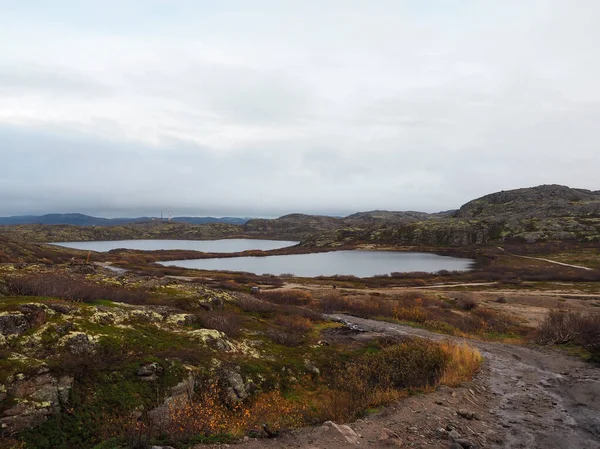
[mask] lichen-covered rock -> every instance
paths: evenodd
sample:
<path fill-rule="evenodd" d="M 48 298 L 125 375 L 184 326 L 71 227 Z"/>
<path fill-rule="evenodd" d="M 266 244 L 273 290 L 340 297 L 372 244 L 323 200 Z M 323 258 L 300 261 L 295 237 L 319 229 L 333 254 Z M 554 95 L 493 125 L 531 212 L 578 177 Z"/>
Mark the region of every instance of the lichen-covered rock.
<path fill-rule="evenodd" d="M 30 325 L 30 327 L 35 327 L 40 326 L 46 322 L 47 317 L 51 311 L 45 306 L 41 304 L 30 303 L 26 304 L 19 305 L 19 311 L 23 313 Z"/>
<path fill-rule="evenodd" d="M 148 310 L 138 309 L 134 309 L 129 312 L 129 319 L 136 322 L 143 323 L 150 323 L 148 324 L 158 323 L 163 321 L 163 316 L 156 312 Z"/>
<path fill-rule="evenodd" d="M 65 348 L 69 352 L 76 355 L 90 353 L 94 352 L 96 347 L 97 341 L 95 337 L 82 332 L 73 331 L 68 334 L 60 339 L 59 344 Z"/>
<path fill-rule="evenodd" d="M 38 371 L 36 375 L 30 377 L 18 376 L 16 380 L 5 389 L 4 397 L 11 399 L 7 407 L 1 408 L 3 403 L 0 403 L 0 427 L 9 433 L 17 432 L 26 428 L 38 425 L 45 421 L 49 415 L 56 413 L 60 410 L 61 404 L 67 403 L 74 379 L 69 376 L 55 377 L 48 373 L 47 367 Z"/>
<path fill-rule="evenodd" d="M 166 317 L 166 324 L 173 326 L 188 326 L 193 324 L 196 320 L 196 316 L 191 314 L 172 314 Z"/>
<path fill-rule="evenodd" d="M 241 370 L 239 366 L 236 366 L 232 368 L 225 368 L 221 370 L 221 374 L 222 378 L 226 385 L 225 389 L 227 393 L 229 398 L 233 401 L 241 401 L 247 398 L 249 394 L 247 387 L 242 378 L 240 372 Z"/>
<path fill-rule="evenodd" d="M 0 333 L 4 336 L 14 335 L 18 335 L 22 334 L 31 328 L 30 324 L 26 317 L 23 313 L 19 312 L 2 312 L 0 315 Z"/>
<path fill-rule="evenodd" d="M 234 351 L 235 347 L 232 343 L 228 341 L 225 334 L 217 330 L 211 329 L 198 329 L 187 332 L 190 337 L 198 339 L 207 345 L 215 349 L 223 351 Z"/>

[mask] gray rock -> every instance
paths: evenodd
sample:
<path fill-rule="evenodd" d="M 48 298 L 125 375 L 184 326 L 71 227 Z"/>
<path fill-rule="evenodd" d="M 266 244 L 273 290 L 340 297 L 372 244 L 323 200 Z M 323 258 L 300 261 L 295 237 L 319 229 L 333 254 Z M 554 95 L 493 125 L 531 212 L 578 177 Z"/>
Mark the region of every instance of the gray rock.
<path fill-rule="evenodd" d="M 222 374 L 223 378 L 228 385 L 226 389 L 229 397 L 234 401 L 241 401 L 247 398 L 249 394 L 240 373 L 240 366 L 235 366 L 237 367 L 222 370 Z"/>
<path fill-rule="evenodd" d="M 71 376 L 54 377 L 42 369 L 40 374 L 33 377 L 19 379 L 8 386 L 7 395 L 14 399 L 12 405 L 0 412 L 0 426 L 11 432 L 15 432 L 38 425 L 46 421 L 49 415 L 59 412 L 61 404 L 67 403 L 74 380 Z"/>
<path fill-rule="evenodd" d="M 64 337 L 64 345 L 65 349 L 71 353 L 77 355 L 94 353 L 96 344 L 89 335 L 81 332 L 76 332 L 71 335 Z"/>
<path fill-rule="evenodd" d="M 466 439 L 458 439 L 454 440 L 454 443 L 459 444 L 462 448 L 467 449 L 472 449 L 476 446 L 472 442 Z"/>
<path fill-rule="evenodd" d="M 147 381 L 152 381 L 157 380 L 158 376 L 162 374 L 164 370 L 162 366 L 155 362 L 140 366 L 136 373 L 140 380 Z"/>
<path fill-rule="evenodd" d="M 451 441 L 455 441 L 461 438 L 461 435 L 455 430 L 451 430 L 448 435 Z"/>
<path fill-rule="evenodd" d="M 26 317 L 23 313 L 19 312 L 7 312 L 0 315 L 0 334 L 5 336 L 12 335 L 20 335 L 30 329 L 30 324 Z"/>
<path fill-rule="evenodd" d="M 471 420 L 475 418 L 475 413 L 464 409 L 461 409 L 457 411 L 457 413 L 458 415 L 466 419 Z"/>
<path fill-rule="evenodd" d="M 452 444 L 451 442 L 450 449 L 463 449 L 463 448 L 460 444 L 453 442 Z"/>
<path fill-rule="evenodd" d="M 319 376 L 320 374 L 320 370 L 310 362 L 306 361 L 305 365 L 305 369 L 307 373 L 314 374 L 312 375 Z"/>
<path fill-rule="evenodd" d="M 24 304 L 19 307 L 19 311 L 23 313 L 32 328 L 40 326 L 46 322 L 47 315 L 46 312 L 47 308 L 43 305 L 30 303 L 31 304 Z"/>

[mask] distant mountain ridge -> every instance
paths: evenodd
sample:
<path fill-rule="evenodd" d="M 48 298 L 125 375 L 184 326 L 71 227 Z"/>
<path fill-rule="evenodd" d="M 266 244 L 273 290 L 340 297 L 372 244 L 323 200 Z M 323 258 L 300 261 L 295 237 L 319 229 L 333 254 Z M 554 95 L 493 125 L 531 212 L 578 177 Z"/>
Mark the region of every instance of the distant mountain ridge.
<path fill-rule="evenodd" d="M 11 217 L 12 222 L 7 223 L 0 218 L 0 224 L 16 224 L 16 219 L 29 220 L 30 225 L 0 227 L 0 233 L 18 235 L 29 241 L 68 241 L 177 238 L 182 239 L 247 238 L 263 238 L 301 241 L 303 246 L 334 247 L 363 243 L 410 246 L 414 245 L 455 246 L 490 244 L 506 242 L 575 241 L 600 243 L 600 192 L 557 185 L 544 185 L 493 193 L 465 203 L 460 209 L 430 214 L 411 211 L 386 211 L 378 210 L 356 213 L 345 217 L 299 214 L 290 214 L 274 219 L 251 219 L 199 217 L 178 217 L 169 222 L 149 218 L 129 219 L 96 219 L 81 214 L 51 215 L 40 217 Z M 68 219 L 70 224 L 55 226 L 44 226 L 48 224 L 57 224 Z"/>
<path fill-rule="evenodd" d="M 56 225 L 97 226 L 111 226 L 151 221 L 161 221 L 158 217 L 113 218 L 111 219 L 91 216 L 78 213 L 68 213 L 66 214 L 24 215 L 18 216 L 0 217 L 0 225 L 16 225 L 33 224 Z M 170 220 L 173 222 L 194 224 L 217 223 L 223 223 L 241 225 L 245 224 L 251 218 L 245 217 L 174 217 Z M 162 220 L 166 222 L 167 218 Z"/>

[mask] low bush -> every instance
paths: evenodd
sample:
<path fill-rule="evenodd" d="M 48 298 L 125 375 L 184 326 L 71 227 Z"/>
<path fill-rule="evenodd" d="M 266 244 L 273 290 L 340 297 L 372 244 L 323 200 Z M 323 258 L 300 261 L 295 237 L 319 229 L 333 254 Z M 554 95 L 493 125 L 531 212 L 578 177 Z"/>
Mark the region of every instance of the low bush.
<path fill-rule="evenodd" d="M 269 302 L 277 304 L 284 305 L 307 306 L 313 301 L 312 295 L 308 292 L 300 290 L 273 290 L 271 291 L 265 291 L 260 294 L 260 298 Z"/>
<path fill-rule="evenodd" d="M 581 345 L 590 352 L 593 360 L 600 361 L 600 314 L 596 313 L 586 315 L 573 311 L 551 310 L 539 327 L 537 333 L 537 342 L 541 344 L 558 344 L 573 343 Z"/>
<path fill-rule="evenodd" d="M 457 300 L 457 304 L 460 309 L 467 311 L 472 310 L 478 306 L 477 302 L 472 298 L 466 296 L 462 296 Z"/>
<path fill-rule="evenodd" d="M 204 328 L 217 330 L 223 332 L 229 337 L 234 338 L 239 337 L 242 333 L 243 325 L 245 321 L 244 317 L 238 313 L 226 311 L 202 311 L 195 314 L 199 324 Z"/>
<path fill-rule="evenodd" d="M 131 304 L 143 304 L 148 300 L 149 294 L 147 290 L 142 288 L 129 288 L 99 285 L 83 279 L 54 273 L 39 273 L 10 277 L 7 281 L 8 289 L 12 294 L 22 296 L 39 296 L 54 297 L 66 300 L 83 302 L 87 303 L 102 299 Z"/>

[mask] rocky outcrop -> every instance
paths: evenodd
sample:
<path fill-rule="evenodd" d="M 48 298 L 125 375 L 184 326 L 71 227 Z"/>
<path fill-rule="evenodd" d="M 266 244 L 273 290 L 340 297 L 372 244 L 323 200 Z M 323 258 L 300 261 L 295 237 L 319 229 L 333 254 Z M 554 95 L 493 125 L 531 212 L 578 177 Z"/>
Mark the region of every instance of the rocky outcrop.
<path fill-rule="evenodd" d="M 70 376 L 55 377 L 49 373 L 47 368 L 40 368 L 36 375 L 31 376 L 17 375 L 15 380 L 4 387 L 4 393 L 0 393 L 0 426 L 5 432 L 12 433 L 41 424 L 51 415 L 60 411 L 61 405 L 66 404 L 74 381 Z"/>

